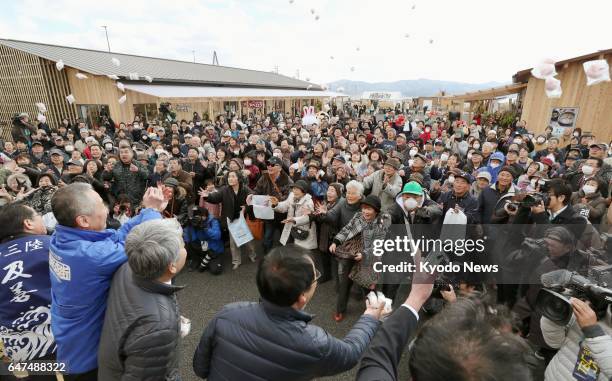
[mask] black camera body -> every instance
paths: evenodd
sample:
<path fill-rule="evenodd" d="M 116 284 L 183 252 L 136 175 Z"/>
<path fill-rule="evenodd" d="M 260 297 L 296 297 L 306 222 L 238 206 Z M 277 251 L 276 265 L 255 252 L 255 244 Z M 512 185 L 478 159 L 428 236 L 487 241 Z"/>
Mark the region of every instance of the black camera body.
<path fill-rule="evenodd" d="M 195 205 L 188 210 L 188 212 L 186 224 L 193 227 L 194 229 L 201 230 L 207 228 L 208 215 L 208 211 L 204 208 L 200 208 L 199 206 Z"/>
<path fill-rule="evenodd" d="M 612 285 L 612 265 L 605 265 L 592 267 L 589 271 L 589 278 L 585 277 L 575 272 L 571 272 L 567 270 L 556 270 L 542 275 L 541 279 L 544 286 L 537 295 L 536 304 L 536 310 L 544 316 L 552 321 L 561 325 L 567 325 L 571 319 L 573 312 L 572 306 L 570 302 L 570 298 L 575 298 L 590 301 L 599 318 L 604 314 L 609 304 L 612 304 L 612 289 L 608 288 Z"/>

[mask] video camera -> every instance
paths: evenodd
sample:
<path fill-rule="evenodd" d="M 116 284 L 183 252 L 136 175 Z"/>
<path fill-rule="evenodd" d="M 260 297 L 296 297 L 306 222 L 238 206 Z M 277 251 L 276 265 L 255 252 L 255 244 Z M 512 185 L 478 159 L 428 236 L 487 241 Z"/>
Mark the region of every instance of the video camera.
<path fill-rule="evenodd" d="M 612 303 L 612 281 L 612 265 L 603 265 L 601 266 L 595 266 L 590 269 L 588 278 L 577 273 L 562 269 L 549 272 L 542 275 L 541 280 L 544 287 L 539 291 L 536 301 L 536 310 L 544 316 L 552 321 L 561 325 L 567 325 L 572 317 L 573 311 L 570 301 L 572 297 L 583 300 L 587 300 L 591 302 L 598 317 L 601 317 L 605 312 L 608 305 Z"/>

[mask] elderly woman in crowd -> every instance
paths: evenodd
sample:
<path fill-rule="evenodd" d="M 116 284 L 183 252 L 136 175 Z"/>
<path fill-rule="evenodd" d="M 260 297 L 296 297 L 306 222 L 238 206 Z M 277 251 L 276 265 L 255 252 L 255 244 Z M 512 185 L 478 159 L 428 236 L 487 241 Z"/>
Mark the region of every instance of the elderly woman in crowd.
<path fill-rule="evenodd" d="M 350 221 L 340 231 L 333 239 L 333 243 L 329 246 L 329 251 L 338 257 L 338 268 L 339 288 L 337 298 L 337 306 L 334 318 L 336 322 L 342 321 L 346 312 L 350 290 L 353 282 L 357 283 L 364 295 L 371 290 L 374 290 L 378 281 L 378 275 L 373 268 L 374 264 L 377 260 L 373 252 L 374 241 L 384 239 L 392 222 L 389 214 L 381 212 L 381 202 L 377 196 L 369 195 L 360 202 L 361 213 L 356 213 Z"/>

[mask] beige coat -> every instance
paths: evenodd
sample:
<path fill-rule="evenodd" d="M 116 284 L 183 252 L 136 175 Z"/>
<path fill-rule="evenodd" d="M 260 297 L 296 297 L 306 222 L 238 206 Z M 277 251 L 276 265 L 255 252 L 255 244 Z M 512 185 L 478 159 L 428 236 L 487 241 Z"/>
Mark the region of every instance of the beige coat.
<path fill-rule="evenodd" d="M 293 217 L 295 220 L 295 224 L 285 224 L 283 230 L 283 234 L 288 234 L 292 226 L 299 226 L 304 229 L 310 225 L 308 237 L 304 240 L 295 240 L 295 244 L 305 249 L 317 249 L 317 238 L 316 225 L 314 222 L 310 222 L 309 214 L 314 213 L 314 204 L 311 195 L 309 194 L 304 195 L 297 203 L 295 202 L 293 192 L 291 192 L 286 200 L 281 202 L 273 209 L 281 213 L 288 213 L 287 217 Z"/>

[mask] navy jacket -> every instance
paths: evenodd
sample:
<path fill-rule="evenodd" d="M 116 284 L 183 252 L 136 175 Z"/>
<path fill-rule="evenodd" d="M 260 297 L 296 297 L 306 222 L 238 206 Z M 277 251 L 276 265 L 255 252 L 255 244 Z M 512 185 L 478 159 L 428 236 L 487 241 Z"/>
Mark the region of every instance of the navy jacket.
<path fill-rule="evenodd" d="M 223 380 L 286 380 L 297 381 L 334 375 L 350 369 L 356 365 L 379 326 L 379 322 L 371 316 L 365 315 L 360 318 L 343 340 L 335 338 L 319 327 L 309 323 L 313 316 L 289 307 L 280 307 L 263 300 L 261 303 L 245 302 L 235 303 L 225 306 L 206 327 L 194 356 L 193 363 L 194 370 L 197 375 L 210 381 Z"/>

